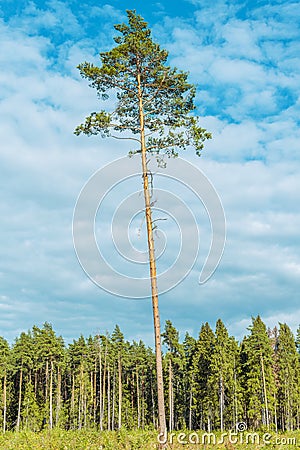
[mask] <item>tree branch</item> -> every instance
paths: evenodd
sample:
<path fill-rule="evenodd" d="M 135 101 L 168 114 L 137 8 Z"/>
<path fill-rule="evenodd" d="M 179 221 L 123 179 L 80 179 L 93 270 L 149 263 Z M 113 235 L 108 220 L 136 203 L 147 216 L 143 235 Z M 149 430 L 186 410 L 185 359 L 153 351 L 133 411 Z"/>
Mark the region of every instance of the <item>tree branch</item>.
<path fill-rule="evenodd" d="M 110 135 L 110 137 L 121 140 L 131 140 L 136 141 L 140 143 L 142 142 L 139 139 L 130 137 L 121 137 L 113 135 Z"/>

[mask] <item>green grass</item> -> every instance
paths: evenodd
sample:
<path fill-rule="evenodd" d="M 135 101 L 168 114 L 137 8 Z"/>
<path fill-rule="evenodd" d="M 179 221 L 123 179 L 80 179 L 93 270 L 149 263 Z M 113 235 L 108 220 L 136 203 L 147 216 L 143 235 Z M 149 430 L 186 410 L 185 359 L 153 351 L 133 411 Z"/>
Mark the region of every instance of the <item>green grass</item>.
<path fill-rule="evenodd" d="M 78 431 L 67 431 L 56 429 L 51 431 L 45 431 L 37 433 L 22 431 L 18 433 L 14 432 L 8 432 L 4 434 L 0 434 L 0 450 L 116 450 L 120 449 L 129 450 L 149 450 L 157 448 L 157 436 L 155 431 L 132 431 L 122 430 L 119 432 L 108 432 L 88 431 L 84 430 Z M 188 450 L 197 450 L 201 449 L 210 450 L 222 449 L 231 450 L 244 450 L 242 449 L 257 450 L 263 448 L 283 450 L 285 449 L 294 450 L 300 447 L 300 432 L 293 432 L 277 435 L 274 434 L 270 437 L 259 433 L 259 442 L 256 435 L 256 443 L 252 444 L 246 441 L 248 432 L 237 436 L 233 435 L 222 444 L 220 442 L 221 438 L 221 434 L 217 433 L 215 437 L 216 443 L 208 442 L 208 436 L 203 436 L 202 432 L 192 434 L 180 435 L 179 431 L 173 436 L 168 435 L 168 444 L 167 448 L 175 450 L 183 449 Z M 236 438 L 244 441 L 240 443 L 235 443 Z M 199 444 L 188 442 L 190 441 L 194 442 L 198 438 Z M 177 440 L 187 442 L 184 444 L 179 444 Z M 294 442 L 288 442 L 289 439 L 294 439 Z M 263 443 L 264 438 L 269 443 Z"/>

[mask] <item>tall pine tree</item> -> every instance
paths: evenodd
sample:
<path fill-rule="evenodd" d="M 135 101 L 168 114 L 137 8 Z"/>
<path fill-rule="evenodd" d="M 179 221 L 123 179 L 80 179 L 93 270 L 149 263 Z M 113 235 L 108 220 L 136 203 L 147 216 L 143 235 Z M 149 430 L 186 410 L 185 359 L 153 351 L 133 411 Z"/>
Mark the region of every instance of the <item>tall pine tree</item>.
<path fill-rule="evenodd" d="M 84 122 L 76 128 L 75 134 L 83 133 L 87 135 L 99 134 L 103 137 L 111 137 L 131 140 L 138 146 L 130 153 L 139 153 L 141 157 L 146 222 L 147 228 L 149 260 L 155 339 L 159 428 L 162 434 L 166 433 L 161 342 L 161 333 L 158 300 L 158 295 L 151 201 L 151 190 L 149 184 L 148 156 L 152 154 L 158 157 L 163 154 L 170 156 L 177 156 L 179 150 L 193 146 L 199 155 L 205 140 L 212 136 L 199 126 L 197 117 L 192 113 L 194 109 L 195 87 L 187 82 L 188 74 L 167 65 L 168 52 L 155 43 L 144 19 L 134 11 L 127 10 L 128 24 L 115 25 L 115 29 L 121 34 L 114 38 L 117 45 L 110 51 L 100 53 L 101 68 L 87 62 L 79 65 L 80 74 L 90 81 L 90 85 L 96 89 L 100 98 L 105 101 L 113 91 L 117 98 L 116 108 L 110 111 L 93 112 Z"/>

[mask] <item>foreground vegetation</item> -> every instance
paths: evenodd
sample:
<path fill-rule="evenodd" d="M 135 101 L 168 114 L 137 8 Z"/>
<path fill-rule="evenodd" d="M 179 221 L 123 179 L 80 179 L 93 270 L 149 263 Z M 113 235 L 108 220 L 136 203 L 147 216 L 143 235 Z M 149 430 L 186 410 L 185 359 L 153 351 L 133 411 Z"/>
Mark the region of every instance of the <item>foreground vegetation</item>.
<path fill-rule="evenodd" d="M 118 431 L 108 431 L 98 432 L 90 430 L 68 431 L 56 429 L 36 433 L 27 431 L 23 431 L 19 433 L 11 432 L 0 435 L 0 450 L 101 450 L 115 450 L 120 449 L 127 450 L 149 450 L 157 448 L 157 437 L 155 431 L 143 431 L 141 430 L 128 432 L 124 430 Z M 172 444 L 169 437 L 167 448 L 175 450 L 180 449 L 190 450 L 203 449 L 211 450 L 220 449 L 241 450 L 246 448 L 250 450 L 256 450 L 261 448 L 278 449 L 287 449 L 294 450 L 300 447 L 300 433 L 292 432 L 283 434 L 273 435 L 264 442 L 264 433 L 261 432 L 254 437 L 250 438 L 246 433 L 235 436 L 221 444 L 221 433 L 216 433 L 215 438 L 216 442 L 214 443 L 212 437 L 210 438 L 202 433 L 197 433 L 199 440 L 199 445 L 194 443 L 180 444 L 183 438 L 178 431 L 172 439 Z M 195 437 L 190 435 L 191 441 L 195 443 Z M 256 439 L 253 443 L 251 439 Z"/>

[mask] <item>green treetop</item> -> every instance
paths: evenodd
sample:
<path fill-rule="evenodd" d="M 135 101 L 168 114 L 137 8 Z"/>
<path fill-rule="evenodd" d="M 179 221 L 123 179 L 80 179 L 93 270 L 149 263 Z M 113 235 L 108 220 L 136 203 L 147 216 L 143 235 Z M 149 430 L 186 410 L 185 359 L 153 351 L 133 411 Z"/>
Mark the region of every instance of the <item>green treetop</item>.
<path fill-rule="evenodd" d="M 83 133 L 87 135 L 99 134 L 103 137 L 110 137 L 120 138 L 115 132 L 124 133 L 124 139 L 133 139 L 142 145 L 140 133 L 142 124 L 145 132 L 145 144 L 147 152 L 154 154 L 162 153 L 171 156 L 177 156 L 178 149 L 184 149 L 191 145 L 195 147 L 196 152 L 199 156 L 205 140 L 211 138 L 211 134 L 199 126 L 197 117 L 191 114 L 194 108 L 195 87 L 187 81 L 188 73 L 167 66 L 168 53 L 151 39 L 151 32 L 143 18 L 134 11 L 127 10 L 128 24 L 115 25 L 115 29 L 122 34 L 114 38 L 117 46 L 107 52 L 100 53 L 101 67 L 85 62 L 78 67 L 82 76 L 90 81 L 90 86 L 96 89 L 99 96 L 103 101 L 115 95 L 117 99 L 116 108 L 112 111 L 106 111 L 94 112 L 86 118 L 85 122 L 76 128 L 75 134 Z M 140 148 L 131 152 L 140 152 Z M 143 113 L 141 118 L 141 104 Z"/>

